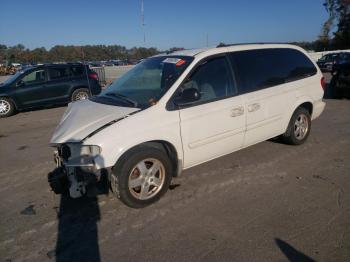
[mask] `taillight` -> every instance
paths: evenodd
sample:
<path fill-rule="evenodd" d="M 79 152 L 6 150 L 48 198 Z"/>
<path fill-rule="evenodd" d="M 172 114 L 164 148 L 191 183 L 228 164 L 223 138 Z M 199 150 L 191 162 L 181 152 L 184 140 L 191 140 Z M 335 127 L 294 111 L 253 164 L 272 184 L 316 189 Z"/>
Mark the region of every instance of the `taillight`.
<path fill-rule="evenodd" d="M 98 80 L 98 75 L 96 74 L 89 74 L 88 77 L 92 79 Z"/>
<path fill-rule="evenodd" d="M 323 90 L 325 90 L 326 86 L 326 82 L 324 77 L 322 77 L 321 80 L 321 85 Z"/>

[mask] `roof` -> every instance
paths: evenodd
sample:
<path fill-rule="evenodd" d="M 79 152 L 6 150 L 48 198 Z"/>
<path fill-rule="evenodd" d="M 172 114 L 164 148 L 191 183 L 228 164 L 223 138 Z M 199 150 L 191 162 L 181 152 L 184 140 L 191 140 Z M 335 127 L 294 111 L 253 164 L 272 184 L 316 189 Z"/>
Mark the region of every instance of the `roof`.
<path fill-rule="evenodd" d="M 185 56 L 195 56 L 202 53 L 207 52 L 209 51 L 210 53 L 217 50 L 225 50 L 230 49 L 229 51 L 244 49 L 254 49 L 254 47 L 258 48 L 262 48 L 291 47 L 296 47 L 298 46 L 288 44 L 280 43 L 240 43 L 238 44 L 237 44 L 220 45 L 216 47 L 203 48 L 199 49 L 192 49 L 175 51 L 170 53 L 163 54 L 159 54 L 159 56 L 163 56 L 166 55 L 170 56 L 174 55 Z"/>

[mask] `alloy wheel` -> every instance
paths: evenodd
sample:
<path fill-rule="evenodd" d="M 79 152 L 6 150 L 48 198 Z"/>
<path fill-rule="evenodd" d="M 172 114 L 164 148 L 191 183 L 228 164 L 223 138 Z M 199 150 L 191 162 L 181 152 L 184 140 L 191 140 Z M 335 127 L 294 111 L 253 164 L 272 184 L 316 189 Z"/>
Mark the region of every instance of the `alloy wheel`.
<path fill-rule="evenodd" d="M 11 106 L 9 102 L 5 100 L 0 100 L 0 115 L 5 115 L 11 110 Z"/>
<path fill-rule="evenodd" d="M 309 128 L 309 124 L 307 116 L 304 114 L 300 114 L 297 118 L 294 125 L 294 134 L 297 139 L 300 140 L 304 139 L 307 134 Z"/>
<path fill-rule="evenodd" d="M 132 168 L 129 177 L 128 185 L 130 193 L 136 198 L 140 200 L 144 200 L 149 199 L 153 197 L 158 194 L 158 193 L 162 188 L 164 184 L 165 178 L 165 168 L 163 164 L 158 160 L 153 158 L 149 158 L 141 161 Z"/>

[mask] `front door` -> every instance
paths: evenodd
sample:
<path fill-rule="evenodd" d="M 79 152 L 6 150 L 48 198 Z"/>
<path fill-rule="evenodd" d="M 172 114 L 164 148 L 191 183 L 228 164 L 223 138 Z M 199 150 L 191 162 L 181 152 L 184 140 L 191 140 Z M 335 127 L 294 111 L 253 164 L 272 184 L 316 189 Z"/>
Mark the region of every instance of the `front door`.
<path fill-rule="evenodd" d="M 225 55 L 204 61 L 191 75 L 181 88 L 197 88 L 201 95 L 200 100 L 193 104 L 185 108 L 179 110 L 181 133 L 184 155 L 184 169 L 232 152 L 242 147 L 244 138 L 245 124 L 245 114 L 244 105 L 241 97 L 236 95 L 236 90 L 233 79 L 230 65 Z"/>
<path fill-rule="evenodd" d="M 42 105 L 45 99 L 46 77 L 46 73 L 45 69 L 37 69 L 30 72 L 21 78 L 16 84 L 16 99 L 22 107 L 30 107 L 36 105 Z"/>

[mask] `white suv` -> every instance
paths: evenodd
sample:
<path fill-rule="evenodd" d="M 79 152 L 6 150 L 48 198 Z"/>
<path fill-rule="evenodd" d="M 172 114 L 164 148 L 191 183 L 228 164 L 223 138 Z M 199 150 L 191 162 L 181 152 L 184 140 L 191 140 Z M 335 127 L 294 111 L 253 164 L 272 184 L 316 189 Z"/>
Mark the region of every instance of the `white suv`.
<path fill-rule="evenodd" d="M 311 60 L 303 49 L 292 45 L 270 44 L 250 44 L 248 45 L 233 45 L 201 50 L 188 50 L 158 55 L 144 60 L 111 85 L 98 96 L 70 104 L 51 140 L 51 145 L 55 147 L 57 168 L 48 175 L 50 186 L 57 194 L 69 190 L 71 197 L 80 197 L 106 176 L 111 189 L 126 205 L 137 208 L 146 206 L 158 200 L 167 190 L 173 176 L 177 176 L 183 170 L 271 138 L 281 136 L 288 144 L 301 145 L 310 135 L 311 121 L 319 116 L 326 106 L 322 99 L 324 91 L 324 79 L 316 64 Z"/>

